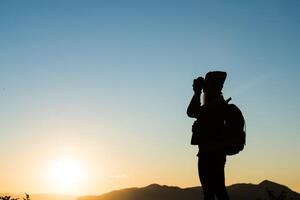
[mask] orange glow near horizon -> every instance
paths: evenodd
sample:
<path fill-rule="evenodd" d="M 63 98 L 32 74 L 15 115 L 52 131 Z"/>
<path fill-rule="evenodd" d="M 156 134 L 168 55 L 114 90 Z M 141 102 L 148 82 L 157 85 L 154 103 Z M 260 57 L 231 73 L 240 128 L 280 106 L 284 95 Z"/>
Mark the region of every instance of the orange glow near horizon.
<path fill-rule="evenodd" d="M 84 173 L 85 173 L 81 163 L 77 160 L 65 158 L 64 158 L 54 161 L 54 162 L 49 170 L 49 172 L 47 173 L 49 177 L 48 177 L 50 184 L 53 184 L 53 186 L 58 186 L 57 191 L 63 193 L 73 189 L 77 187 L 79 187 L 82 182 L 84 177 Z"/>

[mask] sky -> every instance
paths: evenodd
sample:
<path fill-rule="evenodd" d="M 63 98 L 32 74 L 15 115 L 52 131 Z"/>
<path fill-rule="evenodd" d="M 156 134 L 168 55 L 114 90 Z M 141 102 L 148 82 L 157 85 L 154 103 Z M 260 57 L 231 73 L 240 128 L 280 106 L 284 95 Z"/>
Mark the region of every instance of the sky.
<path fill-rule="evenodd" d="M 258 183 L 266 179 L 289 186 L 293 190 L 300 192 L 300 149 L 299 118 L 300 96 L 298 90 L 300 79 L 300 11 L 300 2 L 296 0 L 280 1 L 233 1 L 171 1 L 105 0 L 97 1 L 57 0 L 29 1 L 0 1 L 0 178 L 0 192 L 27 193 L 98 194 L 127 187 L 140 187 L 155 183 L 187 187 L 199 185 L 197 170 L 197 147 L 190 145 L 191 129 L 194 120 L 186 116 L 186 109 L 192 95 L 192 82 L 194 78 L 205 75 L 209 71 L 220 70 L 228 72 L 223 93 L 225 98 L 233 97 L 231 102 L 239 106 L 246 120 L 247 130 L 247 143 L 244 150 L 238 155 L 227 157 L 226 170 L 226 184 L 243 183 Z"/>

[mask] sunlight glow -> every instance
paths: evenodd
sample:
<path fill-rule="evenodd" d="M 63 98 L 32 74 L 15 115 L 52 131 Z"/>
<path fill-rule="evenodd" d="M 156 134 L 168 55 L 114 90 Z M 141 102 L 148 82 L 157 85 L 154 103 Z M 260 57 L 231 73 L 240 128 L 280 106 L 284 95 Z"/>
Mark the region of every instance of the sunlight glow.
<path fill-rule="evenodd" d="M 55 160 L 50 167 L 48 177 L 50 184 L 55 188 L 61 193 L 69 193 L 80 188 L 84 178 L 85 172 L 83 168 L 82 163 L 77 160 L 68 158 L 60 158 L 62 159 Z"/>

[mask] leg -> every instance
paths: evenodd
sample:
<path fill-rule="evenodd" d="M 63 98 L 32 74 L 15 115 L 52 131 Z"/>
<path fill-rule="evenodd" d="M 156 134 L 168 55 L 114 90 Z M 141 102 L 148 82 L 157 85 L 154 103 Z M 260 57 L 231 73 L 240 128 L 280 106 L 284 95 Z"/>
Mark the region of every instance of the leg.
<path fill-rule="evenodd" d="M 225 174 L 224 172 L 225 162 L 218 162 L 215 164 L 215 168 L 214 185 L 214 190 L 216 195 L 218 199 L 219 200 L 229 200 L 229 197 L 226 189 L 225 182 Z"/>
<path fill-rule="evenodd" d="M 204 200 L 214 200 L 214 194 L 213 187 L 210 176 L 210 169 L 206 162 L 200 158 L 198 160 L 198 172 L 200 180 L 202 187 L 203 192 Z"/>

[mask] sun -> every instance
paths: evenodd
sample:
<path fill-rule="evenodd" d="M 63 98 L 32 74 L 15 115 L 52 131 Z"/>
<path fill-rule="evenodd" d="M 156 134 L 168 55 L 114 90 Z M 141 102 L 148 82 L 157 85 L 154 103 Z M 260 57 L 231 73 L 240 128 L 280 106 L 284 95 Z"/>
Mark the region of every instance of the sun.
<path fill-rule="evenodd" d="M 54 187 L 57 192 L 64 193 L 68 193 L 73 192 L 79 188 L 83 181 L 85 173 L 82 163 L 78 160 L 71 158 L 59 158 L 61 159 L 54 160 L 49 169 L 48 175 L 48 179 L 53 189 Z"/>

